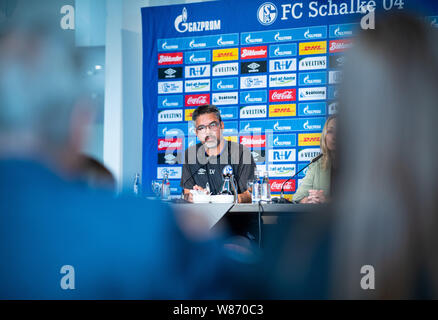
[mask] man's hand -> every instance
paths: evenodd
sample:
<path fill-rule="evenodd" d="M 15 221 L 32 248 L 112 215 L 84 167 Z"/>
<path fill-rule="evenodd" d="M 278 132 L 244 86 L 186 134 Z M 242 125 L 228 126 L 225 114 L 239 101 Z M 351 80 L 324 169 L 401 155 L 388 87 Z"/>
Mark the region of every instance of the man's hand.
<path fill-rule="evenodd" d="M 190 189 L 184 189 L 184 199 L 189 202 L 193 202 L 193 195 L 190 191 Z M 198 190 L 206 192 L 207 191 L 203 188 L 197 185 L 196 184 L 193 188 L 193 190 Z"/>

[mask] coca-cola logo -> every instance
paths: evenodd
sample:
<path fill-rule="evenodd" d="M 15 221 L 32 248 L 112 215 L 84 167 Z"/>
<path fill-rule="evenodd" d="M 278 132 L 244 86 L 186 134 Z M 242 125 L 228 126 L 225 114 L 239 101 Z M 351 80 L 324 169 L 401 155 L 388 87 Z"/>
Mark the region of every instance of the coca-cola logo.
<path fill-rule="evenodd" d="M 297 189 L 296 188 L 295 180 L 291 180 L 286 183 L 283 183 L 287 180 L 272 180 L 270 181 L 271 191 L 274 192 L 280 192 L 283 185 L 284 184 L 283 190 L 286 192 L 293 192 Z"/>
<path fill-rule="evenodd" d="M 185 97 L 185 105 L 188 106 L 197 106 L 207 104 L 211 103 L 210 102 L 210 95 L 208 94 L 202 94 L 200 95 L 190 95 Z"/>
<path fill-rule="evenodd" d="M 158 142 L 158 150 L 164 150 L 169 149 L 180 150 L 182 147 L 182 139 L 180 138 L 175 138 L 171 139 L 159 139 Z"/>
<path fill-rule="evenodd" d="M 158 54 L 158 64 L 161 65 L 180 64 L 182 64 L 183 58 L 183 53 L 182 52 L 180 53 Z"/>
<path fill-rule="evenodd" d="M 296 89 L 285 89 L 283 90 L 270 90 L 270 102 L 283 101 L 295 101 L 296 99 Z"/>

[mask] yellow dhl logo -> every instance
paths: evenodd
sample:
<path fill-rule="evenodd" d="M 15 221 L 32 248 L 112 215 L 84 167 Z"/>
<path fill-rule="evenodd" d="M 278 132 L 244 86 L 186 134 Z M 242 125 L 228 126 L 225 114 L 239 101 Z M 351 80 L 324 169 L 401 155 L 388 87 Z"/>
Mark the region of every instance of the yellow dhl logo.
<path fill-rule="evenodd" d="M 192 119 L 192 115 L 195 109 L 186 109 L 185 112 L 185 121 L 191 121 Z"/>
<path fill-rule="evenodd" d="M 269 117 L 273 117 L 292 116 L 296 116 L 296 104 L 284 104 L 280 105 L 271 105 L 269 109 Z"/>
<path fill-rule="evenodd" d="M 213 50 L 213 61 L 219 61 L 238 60 L 239 55 L 238 48 L 233 48 L 229 49 L 219 49 Z"/>
<path fill-rule="evenodd" d="M 320 54 L 324 54 L 327 53 L 327 42 L 325 41 L 321 41 L 319 42 L 312 42 L 300 43 L 299 48 L 299 54 L 302 55 Z"/>
<path fill-rule="evenodd" d="M 293 195 L 294 194 L 284 194 L 284 198 L 285 198 L 290 201 L 292 201 Z M 271 194 L 271 197 L 281 197 L 281 194 Z"/>
<path fill-rule="evenodd" d="M 319 146 L 320 144 L 320 139 L 321 133 L 314 133 L 310 134 L 298 134 L 298 145 L 301 146 Z"/>
<path fill-rule="evenodd" d="M 237 136 L 224 136 L 224 139 L 228 141 L 235 142 L 237 143 Z"/>

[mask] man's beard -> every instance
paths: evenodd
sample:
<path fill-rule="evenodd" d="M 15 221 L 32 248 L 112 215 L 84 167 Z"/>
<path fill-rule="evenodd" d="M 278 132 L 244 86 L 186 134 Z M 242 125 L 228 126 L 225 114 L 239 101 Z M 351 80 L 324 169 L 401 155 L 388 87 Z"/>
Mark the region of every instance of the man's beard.
<path fill-rule="evenodd" d="M 204 146 L 208 149 L 216 148 L 219 144 L 219 138 L 218 138 L 215 136 L 207 136 L 204 141 Z M 207 139 L 208 137 L 208 141 Z"/>

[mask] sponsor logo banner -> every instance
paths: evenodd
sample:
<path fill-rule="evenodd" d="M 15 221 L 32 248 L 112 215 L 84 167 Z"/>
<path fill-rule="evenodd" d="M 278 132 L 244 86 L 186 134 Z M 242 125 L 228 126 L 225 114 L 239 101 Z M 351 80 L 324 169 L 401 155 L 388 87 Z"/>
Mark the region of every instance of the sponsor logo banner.
<path fill-rule="evenodd" d="M 320 144 L 320 139 L 321 133 L 309 133 L 305 134 L 298 134 L 298 145 L 301 146 L 319 146 Z"/>
<path fill-rule="evenodd" d="M 245 89 L 266 88 L 267 86 L 267 77 L 266 75 L 263 75 L 259 76 L 253 76 L 241 77 L 240 80 L 240 89 Z"/>
<path fill-rule="evenodd" d="M 346 58 L 344 55 L 331 55 L 329 58 L 329 67 L 332 69 L 338 68 L 342 68 L 345 64 Z"/>
<path fill-rule="evenodd" d="M 168 95 L 164 96 L 158 96 L 158 107 L 161 108 L 174 108 L 183 107 L 183 96 L 181 95 Z"/>
<path fill-rule="evenodd" d="M 192 106 L 198 106 L 206 104 L 210 104 L 210 94 L 199 94 L 195 95 L 186 95 L 185 98 L 185 106 L 189 107 Z"/>
<path fill-rule="evenodd" d="M 182 167 L 178 166 L 174 166 L 172 167 L 157 167 L 157 179 L 163 179 L 165 174 L 167 173 L 169 179 L 181 179 L 182 171 Z"/>
<path fill-rule="evenodd" d="M 192 116 L 195 109 L 186 109 L 185 112 L 185 119 L 183 120 L 188 121 L 192 121 Z"/>
<path fill-rule="evenodd" d="M 158 82 L 158 92 L 159 94 L 178 93 L 182 93 L 183 91 L 183 81 L 169 81 L 165 82 Z"/>
<path fill-rule="evenodd" d="M 202 80 L 186 80 L 185 83 L 185 92 L 188 93 L 195 92 L 210 91 L 210 79 L 206 79 Z"/>
<path fill-rule="evenodd" d="M 238 118 L 238 111 L 237 107 L 221 107 L 217 108 L 219 109 L 221 116 L 222 120 L 233 120 Z"/>
<path fill-rule="evenodd" d="M 259 132 L 267 130 L 271 130 L 274 132 L 304 131 L 317 131 L 322 130 L 325 121 L 325 117 L 315 117 L 311 118 L 288 119 L 266 120 L 260 120 L 240 121 L 240 132 Z"/>
<path fill-rule="evenodd" d="M 329 46 L 329 52 L 332 53 L 343 52 L 349 49 L 353 46 L 352 40 L 347 40 L 343 39 L 345 40 L 334 40 L 330 41 Z"/>
<path fill-rule="evenodd" d="M 280 90 L 270 90 L 269 93 L 270 98 L 269 101 L 272 102 L 292 101 L 296 101 L 296 89 L 282 89 Z"/>
<path fill-rule="evenodd" d="M 201 50 L 199 51 L 186 52 L 185 55 L 185 64 L 194 64 L 207 63 L 211 62 L 211 54 L 210 50 Z"/>
<path fill-rule="evenodd" d="M 329 71 L 329 84 L 337 84 L 341 83 L 342 79 L 342 71 Z"/>
<path fill-rule="evenodd" d="M 272 146 L 275 147 L 292 147 L 296 146 L 296 134 L 278 134 L 273 136 Z"/>
<path fill-rule="evenodd" d="M 290 58 L 288 59 L 282 59 L 270 60 L 269 63 L 269 71 L 272 72 L 294 71 L 296 71 L 297 67 L 296 62 L 296 58 Z"/>
<path fill-rule="evenodd" d="M 297 81 L 296 80 L 296 75 L 295 73 L 292 73 L 288 74 L 277 74 L 269 75 L 269 87 L 285 87 L 296 86 Z"/>
<path fill-rule="evenodd" d="M 263 73 L 267 72 L 267 62 L 265 61 L 254 61 L 250 62 L 242 62 L 241 65 L 241 74 Z"/>
<path fill-rule="evenodd" d="M 294 178 L 286 183 L 287 179 L 271 179 L 270 182 L 271 188 L 271 192 L 281 192 L 281 189 L 284 183 L 284 185 L 283 190 L 286 192 L 294 192 L 296 191 L 295 180 Z"/>
<path fill-rule="evenodd" d="M 177 122 L 182 121 L 182 110 L 180 109 L 174 110 L 176 109 L 172 109 L 168 110 L 162 110 L 158 111 L 158 122 Z"/>
<path fill-rule="evenodd" d="M 237 143 L 238 139 L 237 140 L 237 136 L 224 136 L 224 139 L 228 141 L 235 142 Z"/>
<path fill-rule="evenodd" d="M 219 49 L 213 50 L 212 56 L 212 60 L 215 62 L 217 61 L 221 61 L 238 60 L 239 56 L 239 49 L 237 48 L 231 48 L 227 49 Z"/>
<path fill-rule="evenodd" d="M 182 160 L 182 152 L 174 151 L 172 152 L 168 150 L 169 151 L 167 151 L 163 153 L 158 153 L 158 164 L 165 165 L 169 165 L 182 164 L 181 158 Z"/>
<path fill-rule="evenodd" d="M 257 44 L 289 42 L 294 41 L 317 40 L 327 38 L 327 26 L 317 26 L 315 27 L 299 28 L 268 31 L 252 32 L 245 32 L 241 33 L 241 44 Z"/>
<path fill-rule="evenodd" d="M 328 84 L 327 83 L 327 74 L 324 70 L 324 72 L 316 72 L 300 73 L 299 76 L 299 85 L 302 86 L 315 86 L 319 85 L 319 86 Z"/>
<path fill-rule="evenodd" d="M 238 122 L 236 121 L 224 121 L 224 125 L 223 134 L 225 136 L 237 135 L 238 133 Z"/>
<path fill-rule="evenodd" d="M 192 78 L 209 77 L 210 75 L 210 65 L 195 65 L 191 66 L 186 66 L 185 69 L 185 78 Z"/>
<path fill-rule="evenodd" d="M 188 12 L 185 6 L 182 10 L 181 14 L 176 17 L 174 21 L 174 26 L 176 30 L 180 33 L 189 32 L 198 32 L 216 30 L 221 30 L 221 20 L 199 21 L 190 21 Z"/>
<path fill-rule="evenodd" d="M 333 102 L 329 105 L 328 110 L 328 114 L 330 115 L 339 113 L 338 112 L 338 102 Z"/>
<path fill-rule="evenodd" d="M 298 161 L 308 162 L 319 155 L 321 151 L 320 152 L 320 148 L 305 148 L 307 149 L 302 149 L 298 151 Z"/>
<path fill-rule="evenodd" d="M 189 129 L 187 123 L 171 123 L 167 124 L 158 124 L 158 128 L 157 132 L 159 137 L 173 137 L 178 136 L 176 137 L 181 137 L 187 134 Z"/>
<path fill-rule="evenodd" d="M 183 139 L 181 138 L 177 138 L 173 137 L 175 138 L 163 139 L 158 139 L 158 149 L 159 151 L 170 150 L 182 150 Z"/>
<path fill-rule="evenodd" d="M 253 106 L 244 106 L 240 107 L 240 118 L 265 118 L 267 114 L 266 108 L 267 109 L 266 105 L 257 105 Z"/>
<path fill-rule="evenodd" d="M 245 47 L 241 48 L 241 59 L 254 59 L 267 58 L 267 46 L 257 46 L 255 47 Z"/>
<path fill-rule="evenodd" d="M 325 115 L 326 111 L 326 103 L 324 102 L 314 102 L 310 103 L 300 103 L 298 109 L 298 115 L 301 116 L 312 116 L 319 115 L 317 116 Z"/>
<path fill-rule="evenodd" d="M 327 57 L 325 56 L 321 56 L 317 57 L 313 57 L 301 58 L 299 61 L 299 70 L 302 71 L 308 71 L 313 70 L 326 69 L 327 67 Z"/>
<path fill-rule="evenodd" d="M 304 178 L 307 172 L 308 168 L 306 168 L 298 174 L 298 177 L 303 178 Z M 307 164 L 308 163 L 299 163 L 298 166 L 298 171 L 302 170 Z"/>
<path fill-rule="evenodd" d="M 222 93 L 213 93 L 212 96 L 212 100 L 214 105 L 227 105 L 238 104 L 238 92 L 226 92 Z"/>
<path fill-rule="evenodd" d="M 272 58 L 288 57 L 297 55 L 297 44 L 293 43 L 295 44 L 289 44 L 271 45 L 269 48 L 269 57 Z"/>
<path fill-rule="evenodd" d="M 179 53 L 172 53 L 158 54 L 158 65 L 174 65 L 183 64 L 183 53 L 181 52 L 177 52 Z"/>
<path fill-rule="evenodd" d="M 249 136 L 241 136 L 240 139 L 240 143 L 244 145 L 249 148 L 264 148 L 266 145 L 266 140 L 265 135 L 253 135 Z"/>
<path fill-rule="evenodd" d="M 338 99 L 339 95 L 338 88 L 334 86 L 329 86 L 328 89 L 328 98 L 329 100 L 333 100 Z"/>
<path fill-rule="evenodd" d="M 269 161 L 272 162 L 292 162 L 296 160 L 296 149 L 272 149 L 270 150 L 269 151 Z"/>
<path fill-rule="evenodd" d="M 337 25 L 331 25 L 329 28 L 329 37 L 332 38 L 337 38 L 350 37 L 354 36 L 354 31 L 359 28 L 359 24 L 339 24 Z"/>
<path fill-rule="evenodd" d="M 180 40 L 184 42 L 182 46 L 184 49 L 214 48 L 238 45 L 238 34 L 221 34 L 223 35 L 206 36 L 202 36 L 190 38 L 184 38 Z"/>
<path fill-rule="evenodd" d="M 212 72 L 213 76 L 218 76 L 233 75 L 237 75 L 239 72 L 239 65 L 236 61 L 236 63 L 225 63 L 217 64 L 213 65 L 213 69 Z"/>
<path fill-rule="evenodd" d="M 254 160 L 254 162 L 259 163 L 264 163 L 265 161 L 265 149 L 254 149 L 250 151 Z"/>
<path fill-rule="evenodd" d="M 268 167 L 269 176 L 272 177 L 290 177 L 294 175 L 296 171 L 296 167 L 295 164 L 269 164 Z"/>
<path fill-rule="evenodd" d="M 270 105 L 269 108 L 269 117 L 287 117 L 296 116 L 296 104 L 281 104 L 279 105 Z"/>
<path fill-rule="evenodd" d="M 238 88 L 238 78 L 236 77 L 232 77 L 230 78 L 225 78 L 213 79 L 212 82 L 212 91 L 220 91 L 233 90 L 237 90 Z"/>
<path fill-rule="evenodd" d="M 306 55 L 323 54 L 327 53 L 327 42 L 325 41 L 321 41 L 317 42 L 303 42 L 299 44 L 299 54 L 302 55 Z"/>
<path fill-rule="evenodd" d="M 327 91 L 326 87 L 316 87 L 312 88 L 300 88 L 299 91 L 299 100 L 301 101 L 316 100 L 325 100 L 327 95 Z"/>
<path fill-rule="evenodd" d="M 161 79 L 175 79 L 182 78 L 182 67 L 170 67 L 166 68 L 159 68 L 158 71 L 158 78 Z"/>
<path fill-rule="evenodd" d="M 250 91 L 241 91 L 240 94 L 240 103 L 243 104 L 264 103 L 268 102 L 267 101 L 267 94 L 266 90 L 254 90 Z"/>

